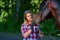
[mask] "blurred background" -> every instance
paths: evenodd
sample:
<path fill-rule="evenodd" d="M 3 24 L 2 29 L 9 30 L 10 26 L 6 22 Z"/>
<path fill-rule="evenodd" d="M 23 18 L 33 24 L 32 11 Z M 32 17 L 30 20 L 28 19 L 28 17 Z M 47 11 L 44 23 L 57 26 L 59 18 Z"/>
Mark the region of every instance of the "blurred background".
<path fill-rule="evenodd" d="M 6 35 L 13 35 L 13 38 L 14 38 L 14 35 L 18 37 L 21 37 L 21 25 L 23 23 L 23 15 L 25 10 L 31 10 L 33 12 L 33 14 L 36 14 L 39 11 L 39 7 L 42 1 L 42 0 L 0 0 L 0 40 L 4 39 L 2 38 L 5 33 L 5 37 L 6 37 Z M 55 25 L 56 24 L 55 21 L 53 17 L 50 17 L 46 19 L 40 24 L 41 25 L 41 30 L 43 33 L 44 36 L 53 36 L 56 37 L 60 35 L 57 35 L 58 34 L 58 30 L 55 28 Z M 22 40 L 21 38 L 20 40 Z M 10 36 L 10 37 L 12 37 Z M 19 38 L 17 40 L 18 40 Z M 17 35 L 18 35 L 18 36 Z M 16 39 L 15 40 L 16 40 Z"/>

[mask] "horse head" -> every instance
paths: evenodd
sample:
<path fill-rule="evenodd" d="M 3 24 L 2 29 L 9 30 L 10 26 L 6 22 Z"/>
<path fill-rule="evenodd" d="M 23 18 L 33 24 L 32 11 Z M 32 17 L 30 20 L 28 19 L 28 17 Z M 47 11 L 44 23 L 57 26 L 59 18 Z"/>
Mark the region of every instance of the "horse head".
<path fill-rule="evenodd" d="M 47 15 L 51 12 L 51 13 L 54 17 L 56 21 L 56 24 L 58 27 L 60 31 L 60 7 L 59 9 L 60 5 L 60 1 L 58 0 L 44 0 L 41 4 L 39 8 L 40 8 L 39 11 L 39 12 L 41 16 L 40 16 L 43 21 Z M 44 5 L 44 3 L 45 3 L 45 4 Z"/>

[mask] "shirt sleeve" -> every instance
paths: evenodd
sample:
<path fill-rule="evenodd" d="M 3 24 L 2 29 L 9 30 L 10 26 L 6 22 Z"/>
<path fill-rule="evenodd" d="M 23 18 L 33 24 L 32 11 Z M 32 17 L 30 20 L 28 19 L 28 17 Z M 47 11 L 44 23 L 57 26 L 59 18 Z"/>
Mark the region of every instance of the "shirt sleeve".
<path fill-rule="evenodd" d="M 27 31 L 26 29 L 26 25 L 21 25 L 21 29 L 22 35 Z"/>

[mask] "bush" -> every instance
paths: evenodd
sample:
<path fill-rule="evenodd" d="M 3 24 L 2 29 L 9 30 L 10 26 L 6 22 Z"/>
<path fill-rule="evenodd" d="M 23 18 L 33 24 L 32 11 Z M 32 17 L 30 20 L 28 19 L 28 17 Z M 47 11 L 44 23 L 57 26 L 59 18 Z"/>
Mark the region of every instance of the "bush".
<path fill-rule="evenodd" d="M 57 32 L 56 34 L 57 30 L 55 26 L 56 24 L 54 19 L 52 18 L 50 18 L 46 20 L 41 24 L 41 28 L 44 35 L 53 36 L 57 36 Z"/>

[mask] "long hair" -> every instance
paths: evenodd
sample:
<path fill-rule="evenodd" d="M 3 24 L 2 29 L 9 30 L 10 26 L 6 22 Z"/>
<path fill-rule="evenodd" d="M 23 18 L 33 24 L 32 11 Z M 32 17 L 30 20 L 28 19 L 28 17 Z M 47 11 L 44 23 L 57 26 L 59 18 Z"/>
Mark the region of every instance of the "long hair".
<path fill-rule="evenodd" d="M 33 14 L 32 13 L 30 10 L 26 10 L 24 13 L 24 22 L 27 23 L 28 21 L 26 15 L 29 13 Z M 32 14 L 32 16 L 33 16 L 33 15 Z"/>

